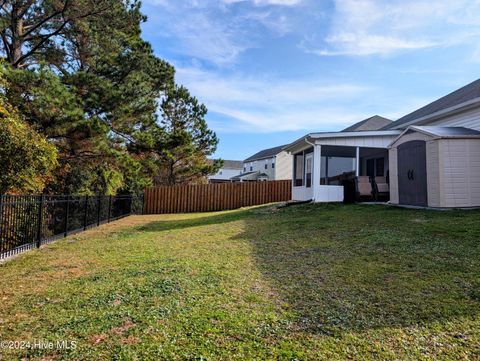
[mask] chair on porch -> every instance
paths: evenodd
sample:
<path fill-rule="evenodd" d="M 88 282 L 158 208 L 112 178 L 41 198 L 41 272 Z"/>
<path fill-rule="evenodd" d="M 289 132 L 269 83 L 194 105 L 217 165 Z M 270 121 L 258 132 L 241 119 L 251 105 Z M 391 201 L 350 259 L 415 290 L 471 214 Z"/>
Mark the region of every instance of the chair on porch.
<path fill-rule="evenodd" d="M 377 202 L 380 199 L 386 199 L 388 200 L 390 193 L 389 185 L 386 177 L 375 177 L 374 180 L 373 184 L 374 188 L 374 197 Z"/>
<path fill-rule="evenodd" d="M 366 176 L 360 176 L 356 177 L 356 199 L 357 201 L 366 200 L 370 200 L 374 198 L 374 191 L 370 177 Z"/>

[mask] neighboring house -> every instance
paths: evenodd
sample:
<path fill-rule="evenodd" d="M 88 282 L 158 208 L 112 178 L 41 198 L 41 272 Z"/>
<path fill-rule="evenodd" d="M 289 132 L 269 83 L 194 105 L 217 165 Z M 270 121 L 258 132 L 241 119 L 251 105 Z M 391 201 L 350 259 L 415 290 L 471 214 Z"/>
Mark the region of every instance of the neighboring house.
<path fill-rule="evenodd" d="M 386 177 L 390 182 L 390 198 L 392 204 L 439 207 L 480 207 L 480 79 L 470 84 L 397 120 L 377 129 L 368 128 L 369 119 L 373 128 L 378 120 L 381 125 L 381 117 L 376 116 L 356 124 L 340 132 L 312 133 L 306 135 L 284 148 L 293 155 L 294 174 L 292 200 L 312 200 L 316 202 L 339 202 L 343 200 L 344 190 L 340 180 L 350 176 Z"/>
<path fill-rule="evenodd" d="M 232 177 L 234 177 L 242 173 L 243 167 L 243 162 L 234 160 L 224 160 L 222 168 L 214 175 L 208 177 L 209 183 L 215 183 L 230 182 Z"/>
<path fill-rule="evenodd" d="M 352 125 L 342 130 L 342 132 L 363 131 L 372 131 L 379 130 L 392 124 L 393 122 L 392 120 L 376 115 L 371 117 L 359 122 Z"/>
<path fill-rule="evenodd" d="M 243 161 L 243 169 L 242 174 L 232 178 L 232 181 L 256 181 L 279 180 L 285 180 L 292 179 L 292 156 L 282 148 L 286 147 L 283 145 L 263 150 L 251 156 Z"/>

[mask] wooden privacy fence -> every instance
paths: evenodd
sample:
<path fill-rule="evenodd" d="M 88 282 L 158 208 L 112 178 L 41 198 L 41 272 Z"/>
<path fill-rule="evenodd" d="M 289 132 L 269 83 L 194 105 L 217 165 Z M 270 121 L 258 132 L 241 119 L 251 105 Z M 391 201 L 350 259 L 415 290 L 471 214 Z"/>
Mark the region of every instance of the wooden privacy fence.
<path fill-rule="evenodd" d="M 227 210 L 250 206 L 291 200 L 292 193 L 292 184 L 291 180 L 284 180 L 280 181 L 254 182 L 222 183 L 216 184 L 194 185 L 164 186 L 147 188 L 145 191 L 145 206 L 144 210 L 146 214 L 185 213 Z"/>

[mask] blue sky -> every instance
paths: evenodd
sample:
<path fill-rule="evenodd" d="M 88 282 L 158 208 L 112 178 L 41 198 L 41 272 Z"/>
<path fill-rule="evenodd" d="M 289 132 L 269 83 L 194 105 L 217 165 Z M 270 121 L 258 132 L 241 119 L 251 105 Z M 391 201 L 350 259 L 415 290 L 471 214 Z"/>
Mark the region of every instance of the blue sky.
<path fill-rule="evenodd" d="M 386 1 L 370 0 L 143 0 L 143 12 L 149 17 L 143 28 L 144 38 L 151 42 L 157 55 L 175 65 L 177 82 L 184 85 L 209 108 L 207 119 L 210 127 L 216 131 L 220 141 L 216 156 L 225 159 L 243 159 L 259 150 L 290 142 L 309 132 L 340 130 L 351 124 L 377 114 L 394 120 L 478 78 L 480 61 L 480 1 L 446 0 Z"/>

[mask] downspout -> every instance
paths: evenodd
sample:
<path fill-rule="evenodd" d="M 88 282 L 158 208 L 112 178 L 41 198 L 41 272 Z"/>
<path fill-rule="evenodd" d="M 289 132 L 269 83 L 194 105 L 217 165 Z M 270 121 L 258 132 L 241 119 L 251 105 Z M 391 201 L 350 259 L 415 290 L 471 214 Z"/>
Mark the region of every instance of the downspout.
<path fill-rule="evenodd" d="M 304 139 L 306 143 L 314 147 L 315 147 L 315 144 L 310 142 L 310 140 L 309 142 L 307 137 Z"/>

